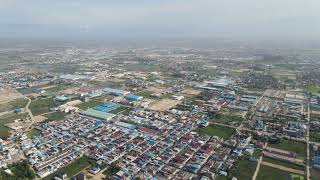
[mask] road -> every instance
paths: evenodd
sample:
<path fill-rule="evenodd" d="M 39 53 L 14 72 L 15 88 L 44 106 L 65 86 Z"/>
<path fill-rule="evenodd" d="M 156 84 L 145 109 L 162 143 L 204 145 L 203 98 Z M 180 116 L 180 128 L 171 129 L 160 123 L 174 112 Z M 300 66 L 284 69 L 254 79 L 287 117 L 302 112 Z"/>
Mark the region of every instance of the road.
<path fill-rule="evenodd" d="M 310 165 L 311 161 L 310 154 L 310 146 L 309 135 L 310 123 L 309 125 L 310 121 L 310 101 L 308 101 L 308 118 L 307 116 L 308 125 L 306 137 L 307 151 L 307 157 L 306 172 L 307 180 L 310 180 L 311 175 L 310 174 Z"/>
<path fill-rule="evenodd" d="M 25 132 L 28 131 L 33 124 L 34 122 L 34 117 L 30 109 L 29 108 L 29 107 L 31 103 L 31 99 L 27 97 L 24 98 L 28 99 L 28 102 L 25 108 L 25 110 L 29 115 L 31 119 L 31 123 L 30 124 L 25 130 Z"/>
<path fill-rule="evenodd" d="M 258 161 L 256 169 L 252 178 L 252 180 L 256 180 L 256 178 L 260 169 L 261 164 L 263 160 L 262 157 L 263 159 L 263 155 L 261 155 Z M 266 148 L 268 143 L 265 143 L 263 148 Z"/>

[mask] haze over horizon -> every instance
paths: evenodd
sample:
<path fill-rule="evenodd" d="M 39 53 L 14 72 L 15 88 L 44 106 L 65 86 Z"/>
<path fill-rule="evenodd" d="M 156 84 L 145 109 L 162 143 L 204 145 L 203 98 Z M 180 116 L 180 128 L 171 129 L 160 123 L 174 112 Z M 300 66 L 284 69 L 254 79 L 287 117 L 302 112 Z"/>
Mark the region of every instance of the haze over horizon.
<path fill-rule="evenodd" d="M 314 39 L 318 40 L 320 36 L 320 1 L 316 0 L 300 1 L 302 0 L 243 0 L 239 1 L 229 0 L 222 1 L 214 0 L 168 0 L 154 1 L 142 0 L 134 1 L 130 0 L 116 1 L 98 1 L 72 0 L 68 1 L 58 0 L 30 0 L 26 1 L 10 0 L 0 0 L 0 38 L 105 38 L 112 38 L 116 39 L 127 38 L 179 38 L 183 37 L 198 38 L 212 37 L 229 38 L 263 38 L 267 39 L 271 37 L 275 38 L 294 39 Z"/>

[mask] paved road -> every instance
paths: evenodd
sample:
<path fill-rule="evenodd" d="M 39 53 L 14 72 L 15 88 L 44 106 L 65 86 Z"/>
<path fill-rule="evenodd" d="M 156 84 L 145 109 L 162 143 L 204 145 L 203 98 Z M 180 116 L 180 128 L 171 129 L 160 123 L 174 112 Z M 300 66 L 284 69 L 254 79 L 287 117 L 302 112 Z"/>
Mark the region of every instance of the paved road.
<path fill-rule="evenodd" d="M 264 165 L 278 169 L 289 172 L 296 174 L 303 175 L 304 177 L 305 173 L 305 172 L 301 170 L 298 170 L 294 169 L 279 165 L 271 163 L 264 161 L 262 161 L 261 164 Z"/>

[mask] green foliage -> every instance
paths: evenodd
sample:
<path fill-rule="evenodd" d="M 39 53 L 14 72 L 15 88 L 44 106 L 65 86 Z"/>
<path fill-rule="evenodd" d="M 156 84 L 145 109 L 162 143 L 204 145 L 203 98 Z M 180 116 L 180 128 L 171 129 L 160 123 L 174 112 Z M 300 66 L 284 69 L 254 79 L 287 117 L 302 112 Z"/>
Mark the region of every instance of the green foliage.
<path fill-rule="evenodd" d="M 214 125 L 209 125 L 208 127 L 202 128 L 198 128 L 194 131 L 196 132 L 203 135 L 216 136 L 217 136 L 224 139 L 228 139 L 235 133 L 235 129 L 230 128 L 222 126 Z"/>
<path fill-rule="evenodd" d="M 25 160 L 18 163 L 13 164 L 8 166 L 8 170 L 9 169 L 12 171 L 13 175 L 9 175 L 2 171 L 0 171 L 0 179 L 12 180 L 25 179 L 34 179 L 36 176 L 34 172 L 30 167 L 30 166 L 26 160 Z"/>

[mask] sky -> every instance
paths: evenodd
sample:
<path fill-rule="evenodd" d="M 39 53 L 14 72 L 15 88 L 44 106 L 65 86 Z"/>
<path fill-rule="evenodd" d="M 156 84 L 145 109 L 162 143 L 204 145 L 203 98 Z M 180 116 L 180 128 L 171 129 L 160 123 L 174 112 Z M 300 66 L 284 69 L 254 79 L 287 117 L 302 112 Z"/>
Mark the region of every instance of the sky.
<path fill-rule="evenodd" d="M 224 37 L 229 38 L 238 37 L 277 38 L 281 37 L 292 38 L 320 38 L 320 0 L 0 0 L 0 37 L 10 38 L 29 37 L 85 37 L 108 38 L 139 38 L 148 37 L 152 38 L 199 37 L 203 38 L 208 37 Z"/>

